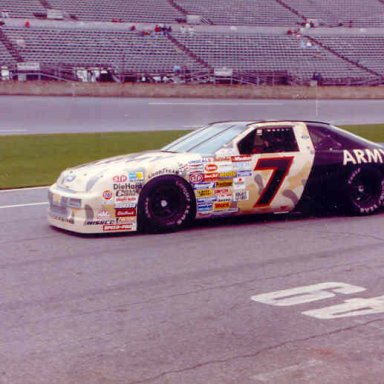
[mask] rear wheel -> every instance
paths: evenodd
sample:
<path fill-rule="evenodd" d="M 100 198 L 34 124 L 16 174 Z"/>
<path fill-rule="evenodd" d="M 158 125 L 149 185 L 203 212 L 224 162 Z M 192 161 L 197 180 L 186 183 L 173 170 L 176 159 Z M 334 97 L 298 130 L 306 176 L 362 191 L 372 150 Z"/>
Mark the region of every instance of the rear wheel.
<path fill-rule="evenodd" d="M 144 231 L 149 232 L 159 232 L 174 231 L 183 228 L 191 222 L 195 215 L 195 204 L 193 191 L 187 183 L 183 179 L 173 176 L 164 176 L 151 181 L 146 185 L 141 193 L 139 205 L 139 228 Z"/>
<path fill-rule="evenodd" d="M 351 172 L 347 179 L 345 198 L 345 206 L 349 213 L 360 215 L 365 215 L 373 213 L 380 209 L 384 200 L 384 181 L 382 172 L 378 169 L 374 167 L 358 167 Z"/>

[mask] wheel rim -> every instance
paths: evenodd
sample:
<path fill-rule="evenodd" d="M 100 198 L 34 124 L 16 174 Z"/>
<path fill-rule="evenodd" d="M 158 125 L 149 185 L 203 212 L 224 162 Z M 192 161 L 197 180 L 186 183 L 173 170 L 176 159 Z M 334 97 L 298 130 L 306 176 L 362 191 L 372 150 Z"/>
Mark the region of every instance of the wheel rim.
<path fill-rule="evenodd" d="M 354 201 L 360 205 L 366 205 L 370 203 L 377 198 L 377 194 L 380 192 L 378 186 L 378 182 L 370 177 L 366 175 L 361 175 L 355 179 L 351 185 L 352 193 L 352 197 Z"/>
<path fill-rule="evenodd" d="M 149 203 L 149 209 L 153 217 L 163 220 L 171 219 L 175 217 L 181 210 L 183 206 L 183 196 L 180 190 L 177 186 L 171 185 L 162 185 L 157 188 L 151 193 Z"/>

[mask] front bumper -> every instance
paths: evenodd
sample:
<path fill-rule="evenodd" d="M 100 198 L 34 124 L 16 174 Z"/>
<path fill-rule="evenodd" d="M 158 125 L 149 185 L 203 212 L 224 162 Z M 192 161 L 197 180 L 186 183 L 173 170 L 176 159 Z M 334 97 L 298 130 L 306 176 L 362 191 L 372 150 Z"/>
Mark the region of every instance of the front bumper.
<path fill-rule="evenodd" d="M 48 194 L 49 206 L 47 214 L 47 218 L 50 225 L 72 232 L 94 234 L 98 233 L 131 232 L 137 230 L 137 216 L 123 217 L 116 217 L 115 213 L 116 211 L 113 203 L 104 204 L 103 200 L 98 193 L 84 193 L 71 191 L 61 188 L 55 184 L 50 187 Z"/>

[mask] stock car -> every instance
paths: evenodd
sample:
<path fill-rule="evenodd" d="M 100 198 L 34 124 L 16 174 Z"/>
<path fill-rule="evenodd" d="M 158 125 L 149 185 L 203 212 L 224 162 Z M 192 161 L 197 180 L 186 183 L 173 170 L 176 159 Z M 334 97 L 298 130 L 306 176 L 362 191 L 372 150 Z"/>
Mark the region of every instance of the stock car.
<path fill-rule="evenodd" d="M 381 208 L 384 198 L 384 148 L 380 145 L 369 141 L 324 122 L 298 121 L 225 121 L 212 123 L 182 137 L 159 150 L 118 156 L 82 165 L 63 171 L 56 182 L 49 189 L 48 221 L 53 226 L 78 233 L 103 233 L 141 230 L 151 232 L 173 231 L 189 224 L 192 220 L 233 215 L 289 213 L 304 206 L 334 206 L 352 214 L 362 215 L 374 213 Z"/>

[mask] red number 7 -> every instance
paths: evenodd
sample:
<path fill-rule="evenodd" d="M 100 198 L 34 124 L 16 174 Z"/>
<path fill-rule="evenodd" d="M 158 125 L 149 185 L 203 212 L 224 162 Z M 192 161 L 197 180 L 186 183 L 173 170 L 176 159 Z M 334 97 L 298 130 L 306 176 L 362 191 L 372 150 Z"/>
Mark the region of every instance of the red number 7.
<path fill-rule="evenodd" d="M 272 202 L 282 184 L 284 180 L 287 176 L 293 162 L 294 156 L 289 157 L 265 158 L 260 158 L 257 162 L 254 171 L 263 170 L 273 170 L 271 176 L 254 206 L 254 208 L 263 207 L 269 206 Z"/>

